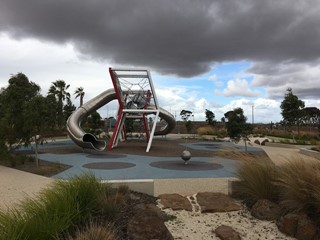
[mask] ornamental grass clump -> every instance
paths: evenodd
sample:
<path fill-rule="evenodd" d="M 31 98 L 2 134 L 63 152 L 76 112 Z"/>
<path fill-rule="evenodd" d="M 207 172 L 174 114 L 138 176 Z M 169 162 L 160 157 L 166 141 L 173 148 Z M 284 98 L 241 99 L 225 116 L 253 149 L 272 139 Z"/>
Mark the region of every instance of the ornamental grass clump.
<path fill-rule="evenodd" d="M 99 215 L 103 217 L 105 221 L 112 221 L 116 220 L 116 218 L 121 210 L 121 208 L 123 204 L 127 199 L 129 191 L 129 188 L 126 186 L 120 186 L 119 188 L 115 189 L 114 188 L 109 190 L 110 191 L 105 191 L 105 193 L 99 197 Z"/>
<path fill-rule="evenodd" d="M 115 208 L 117 209 L 108 212 L 113 212 L 113 218 L 119 208 L 114 202 L 103 201 L 107 195 L 111 197 L 114 191 L 110 185 L 101 183 L 91 174 L 86 174 L 77 176 L 68 181 L 57 181 L 49 188 L 41 192 L 38 197 L 33 199 L 28 198 L 18 206 L 7 211 L 0 211 L 0 240 L 15 239 L 58 239 L 69 234 L 69 232 L 86 223 L 92 218 L 97 218 L 101 213 L 101 209 L 109 207 L 110 209 Z"/>
<path fill-rule="evenodd" d="M 74 237 L 69 237 L 69 239 L 67 240 L 95 240 L 99 239 L 108 240 L 117 240 L 118 238 L 115 229 L 114 225 L 110 224 L 99 224 L 95 222 L 90 222 L 86 227 L 77 229 Z"/>
<path fill-rule="evenodd" d="M 277 184 L 281 190 L 279 195 L 280 197 L 280 204 L 286 209 L 291 212 L 298 212 L 302 211 L 307 213 L 309 216 L 315 215 L 319 216 L 320 212 L 320 163 L 316 162 L 308 162 L 301 159 L 294 159 L 281 166 L 279 170 L 279 176 L 277 182 Z"/>
<path fill-rule="evenodd" d="M 235 182 L 233 187 L 233 191 L 236 196 L 242 198 L 246 204 L 250 206 L 254 204 L 257 200 L 262 199 L 267 199 L 271 201 L 276 201 L 278 197 L 278 188 L 275 183 L 276 182 L 277 174 L 276 169 L 273 163 L 266 161 L 260 161 L 249 159 L 244 160 L 237 172 L 237 174 L 239 181 Z"/>

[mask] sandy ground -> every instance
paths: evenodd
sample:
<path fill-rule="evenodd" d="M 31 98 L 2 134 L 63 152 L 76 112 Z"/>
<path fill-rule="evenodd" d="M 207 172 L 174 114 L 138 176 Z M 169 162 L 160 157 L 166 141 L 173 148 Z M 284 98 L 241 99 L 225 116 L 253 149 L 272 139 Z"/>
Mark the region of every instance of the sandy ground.
<path fill-rule="evenodd" d="M 231 226 L 240 233 L 242 239 L 254 240 L 261 239 L 293 239 L 284 235 L 278 231 L 275 223 L 266 221 L 260 221 L 252 217 L 245 208 L 240 211 L 224 213 L 210 213 L 202 214 L 198 212 L 174 211 L 168 209 L 164 210 L 169 214 L 176 216 L 176 220 L 167 223 L 168 228 L 176 239 L 183 239 L 188 240 L 197 239 L 218 239 L 214 233 L 214 229 L 222 224 Z M 14 205 L 28 196 L 32 196 L 36 194 L 44 188 L 48 187 L 54 180 L 44 177 L 0 166 L 0 208 L 6 208 Z M 302 158 L 308 161 L 320 161 L 300 154 L 298 149 L 280 148 L 261 146 L 275 164 L 281 164 L 292 159 Z M 259 145 L 252 144 L 254 147 Z"/>

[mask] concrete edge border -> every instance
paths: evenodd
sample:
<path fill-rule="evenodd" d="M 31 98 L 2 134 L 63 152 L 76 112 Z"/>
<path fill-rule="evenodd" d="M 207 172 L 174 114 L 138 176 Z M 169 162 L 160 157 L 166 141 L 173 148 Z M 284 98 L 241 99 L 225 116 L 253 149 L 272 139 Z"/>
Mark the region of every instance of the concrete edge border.
<path fill-rule="evenodd" d="M 200 192 L 218 192 L 226 194 L 232 194 L 232 186 L 234 181 L 237 181 L 238 178 L 228 177 L 226 178 L 188 178 L 166 179 L 144 179 L 132 180 L 128 179 L 124 180 L 102 180 L 101 182 L 105 183 L 109 183 L 116 187 L 122 186 L 124 185 L 129 187 L 129 189 L 135 191 L 151 195 L 156 197 L 162 194 L 168 193 L 178 193 L 182 195 L 191 195 Z"/>
<path fill-rule="evenodd" d="M 314 151 L 309 149 L 303 148 L 301 148 L 299 152 L 302 154 L 304 154 L 304 155 L 312 157 L 317 159 L 320 160 L 320 152 Z"/>
<path fill-rule="evenodd" d="M 301 145 L 299 146 L 300 145 L 289 144 L 281 143 L 265 142 L 265 146 L 271 147 L 286 148 L 297 149 L 301 147 Z"/>

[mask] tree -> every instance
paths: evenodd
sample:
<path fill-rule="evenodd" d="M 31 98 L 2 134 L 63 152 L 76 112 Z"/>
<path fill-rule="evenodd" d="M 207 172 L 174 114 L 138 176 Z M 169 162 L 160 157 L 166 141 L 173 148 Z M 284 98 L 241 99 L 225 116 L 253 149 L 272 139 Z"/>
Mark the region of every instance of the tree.
<path fill-rule="evenodd" d="M 102 127 L 101 116 L 97 111 L 94 111 L 88 116 L 87 120 L 88 126 L 93 129 L 98 129 Z"/>
<path fill-rule="evenodd" d="M 180 113 L 181 119 L 186 122 L 192 114 L 192 112 L 188 110 L 182 110 Z"/>
<path fill-rule="evenodd" d="M 90 133 L 94 135 L 98 135 L 101 134 L 102 130 L 103 124 L 101 116 L 97 111 L 93 111 L 87 118 L 83 124 L 85 128 L 85 131 Z"/>
<path fill-rule="evenodd" d="M 75 90 L 74 94 L 76 99 L 77 98 L 79 97 L 80 99 L 80 108 L 83 104 L 83 100 L 85 93 L 83 87 L 79 87 Z"/>
<path fill-rule="evenodd" d="M 0 91 L 0 133 L 4 133 L 5 126 L 3 114 L 4 111 L 3 110 L 4 108 L 2 103 L 3 93 L 5 89 L 3 88 L 1 88 Z M 5 138 L 4 134 L 0 134 L 0 157 L 5 154 L 7 153 L 6 141 Z"/>
<path fill-rule="evenodd" d="M 72 103 L 70 99 L 67 99 L 67 104 L 63 107 L 63 111 L 64 121 L 66 122 L 69 117 L 73 112 L 74 110 L 75 112 L 76 108 L 73 103 Z"/>
<path fill-rule="evenodd" d="M 46 103 L 45 105 L 47 109 L 46 115 L 42 117 L 44 117 L 47 124 L 48 130 L 54 130 L 57 121 L 56 120 L 57 112 L 58 108 L 58 104 L 57 100 L 54 95 L 50 94 L 46 96 Z"/>
<path fill-rule="evenodd" d="M 6 150 L 8 150 L 6 146 L 6 142 L 5 135 L 1 133 L 4 133 L 5 128 L 5 124 L 4 119 L 2 116 L 3 110 L 1 102 L 2 102 L 1 97 L 2 95 L 0 90 L 0 134 L 1 132 L 0 137 L 0 159 L 1 157 L 1 156 L 6 155 L 8 151 Z"/>
<path fill-rule="evenodd" d="M 209 125 L 214 125 L 216 122 L 215 118 L 215 114 L 211 111 L 207 109 L 205 109 L 206 121 Z"/>
<path fill-rule="evenodd" d="M 250 129 L 248 125 L 246 123 L 247 118 L 244 116 L 242 108 L 237 108 L 232 111 L 229 111 L 224 114 L 226 122 L 226 126 L 228 135 L 231 139 L 239 140 L 241 137 L 241 135 L 247 135 Z"/>
<path fill-rule="evenodd" d="M 0 121 L 2 126 L 1 133 L 5 141 L 8 145 L 10 150 L 21 144 L 28 144 L 32 133 L 31 132 L 29 125 L 25 123 L 29 115 L 26 110 L 27 106 L 32 99 L 40 94 L 40 87 L 36 84 L 30 81 L 27 76 L 22 73 L 15 74 L 17 75 L 12 75 L 8 82 L 10 83 L 7 88 L 2 89 L 0 98 L 1 112 Z"/>
<path fill-rule="evenodd" d="M 182 110 L 180 113 L 180 115 L 182 119 L 185 123 L 186 128 L 188 133 L 190 133 L 190 132 L 192 128 L 192 122 L 189 120 L 188 120 L 191 115 L 192 117 L 192 112 L 188 110 Z"/>
<path fill-rule="evenodd" d="M 304 117 L 306 122 L 311 126 L 318 126 L 319 131 L 320 129 L 320 110 L 318 108 L 314 107 L 306 107 L 304 110 Z"/>
<path fill-rule="evenodd" d="M 42 136 L 47 129 L 48 128 L 48 124 L 47 117 L 50 110 L 47 106 L 47 99 L 40 95 L 38 95 L 33 98 L 26 104 L 25 111 L 25 126 L 29 129 L 30 133 L 30 138 L 28 139 L 31 139 L 31 135 L 33 138 L 35 143 L 35 147 L 36 161 L 37 167 L 39 166 L 38 149 L 38 145 L 42 143 Z"/>
<path fill-rule="evenodd" d="M 66 82 L 62 80 L 58 80 L 54 82 L 53 82 L 49 89 L 48 94 L 50 94 L 54 95 L 57 99 L 58 103 L 57 114 L 57 121 L 58 127 L 62 128 L 63 125 L 64 127 L 64 120 L 63 113 L 64 101 L 66 100 L 70 100 L 70 93 L 67 91 L 70 86 L 65 83 Z"/>
<path fill-rule="evenodd" d="M 291 88 L 288 88 L 283 101 L 282 101 L 280 106 L 283 119 L 284 123 L 289 126 L 296 125 L 298 126 L 298 133 L 299 135 L 300 126 L 302 122 L 303 116 L 304 115 L 303 110 L 305 105 L 303 101 L 299 99 L 296 95 L 294 95 Z"/>

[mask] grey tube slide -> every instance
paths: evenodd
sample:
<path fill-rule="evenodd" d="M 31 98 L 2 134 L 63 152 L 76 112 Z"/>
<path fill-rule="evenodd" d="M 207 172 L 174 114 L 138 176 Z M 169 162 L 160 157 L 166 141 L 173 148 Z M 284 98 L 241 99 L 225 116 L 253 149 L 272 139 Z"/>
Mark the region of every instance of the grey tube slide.
<path fill-rule="evenodd" d="M 98 109 L 112 100 L 116 99 L 116 95 L 113 89 L 108 90 L 103 92 L 91 100 L 84 104 L 71 114 L 67 121 L 67 130 L 70 137 L 77 145 L 83 148 L 96 149 L 94 150 L 103 151 L 106 147 L 106 141 L 97 140 L 95 136 L 89 133 L 85 133 L 81 127 L 81 123 L 89 114 Z"/>
<path fill-rule="evenodd" d="M 106 142 L 102 140 L 97 140 L 95 136 L 89 133 L 85 133 L 81 126 L 81 122 L 86 118 L 94 111 L 100 108 L 116 98 L 116 95 L 114 89 L 110 89 L 103 92 L 80 107 L 71 114 L 67 121 L 67 130 L 70 137 L 77 145 L 83 148 L 94 149 L 99 151 L 103 151 L 106 147 Z M 175 127 L 175 120 L 172 114 L 161 108 L 160 107 L 159 113 L 159 117 L 163 119 L 167 122 L 167 125 L 155 132 L 155 135 L 165 135 L 171 132 Z M 149 105 L 148 109 L 156 109 Z"/>
<path fill-rule="evenodd" d="M 165 120 L 167 124 L 158 130 L 154 133 L 155 136 L 160 135 L 164 135 L 168 134 L 175 128 L 176 122 L 173 115 L 164 109 L 163 108 L 159 108 L 159 116 L 160 118 Z M 154 106 L 150 106 L 146 109 L 155 109 L 155 107 Z"/>

